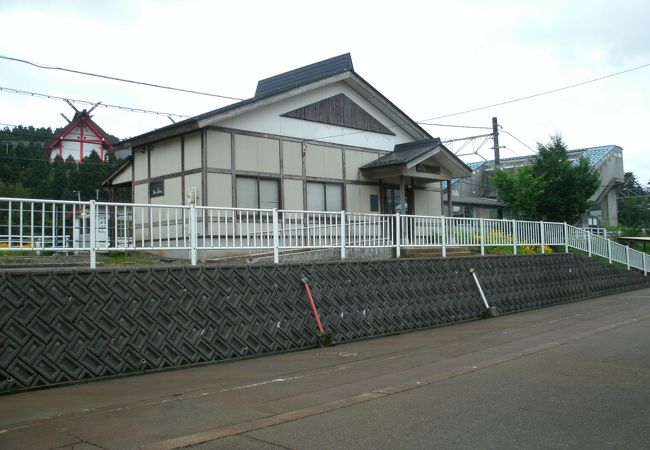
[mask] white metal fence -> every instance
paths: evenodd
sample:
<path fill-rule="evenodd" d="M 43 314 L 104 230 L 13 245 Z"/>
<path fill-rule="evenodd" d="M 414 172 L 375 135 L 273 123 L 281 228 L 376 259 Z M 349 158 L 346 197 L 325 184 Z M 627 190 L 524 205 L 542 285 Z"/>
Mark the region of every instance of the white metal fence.
<path fill-rule="evenodd" d="M 434 216 L 264 209 L 209 207 L 202 206 L 59 201 L 32 199 L 0 198 L 0 251 L 89 252 L 91 267 L 95 268 L 97 251 L 108 252 L 142 250 L 157 251 L 174 250 L 187 252 L 192 264 L 196 264 L 200 251 L 247 251 L 272 252 L 276 263 L 282 251 L 301 249 L 340 249 L 341 258 L 346 258 L 346 249 L 393 248 L 397 257 L 405 248 L 440 248 L 444 257 L 449 247 L 475 247 L 484 255 L 490 247 L 501 247 L 513 253 L 549 252 L 553 246 L 567 252 L 571 248 L 640 270 L 646 274 L 650 256 L 591 232 L 564 223 L 443 217 Z"/>

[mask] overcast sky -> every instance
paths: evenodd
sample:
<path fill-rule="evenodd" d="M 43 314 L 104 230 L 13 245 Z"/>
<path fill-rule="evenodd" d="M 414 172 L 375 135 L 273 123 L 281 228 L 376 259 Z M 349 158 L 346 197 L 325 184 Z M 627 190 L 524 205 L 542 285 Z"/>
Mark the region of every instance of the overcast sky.
<path fill-rule="evenodd" d="M 625 171 L 633 171 L 644 185 L 650 180 L 650 144 L 645 132 L 650 122 L 650 67 L 556 93 L 466 114 L 443 116 L 579 83 L 650 63 L 650 4 L 647 0 L 591 1 L 485 1 L 471 0 L 414 2 L 292 1 L 104 1 L 0 1 L 3 37 L 0 41 L 0 55 L 79 70 L 243 98 L 253 97 L 257 80 L 350 51 L 356 72 L 416 121 L 429 120 L 436 124 L 490 127 L 493 115 L 504 128 L 524 144 L 503 133 L 501 137 L 502 157 L 530 154 L 537 142 L 547 142 L 551 134 L 560 133 L 570 149 L 613 144 L 623 147 Z M 0 59 L 0 87 L 186 115 L 196 115 L 233 102 L 211 97 L 185 94 L 37 68 Z M 66 125 L 60 113 L 71 117 L 73 111 L 64 102 L 0 92 L 0 123 L 55 127 Z M 98 108 L 93 117 L 106 131 L 123 139 L 172 123 L 167 117 Z M 443 140 L 481 134 L 490 130 L 426 125 L 427 131 Z M 491 142 L 479 152 L 489 158 Z"/>

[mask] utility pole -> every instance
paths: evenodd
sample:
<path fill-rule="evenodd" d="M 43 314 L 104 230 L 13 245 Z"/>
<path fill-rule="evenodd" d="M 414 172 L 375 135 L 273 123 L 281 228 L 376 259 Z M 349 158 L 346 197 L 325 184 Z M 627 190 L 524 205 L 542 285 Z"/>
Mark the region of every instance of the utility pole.
<path fill-rule="evenodd" d="M 492 122 L 494 151 L 494 163 L 496 169 L 500 166 L 500 157 L 499 140 L 498 125 L 497 118 L 493 116 Z"/>

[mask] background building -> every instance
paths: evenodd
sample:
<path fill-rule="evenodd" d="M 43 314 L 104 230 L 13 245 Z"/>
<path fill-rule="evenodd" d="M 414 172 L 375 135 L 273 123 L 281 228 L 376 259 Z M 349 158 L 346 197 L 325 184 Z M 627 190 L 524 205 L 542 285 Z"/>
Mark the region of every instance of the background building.
<path fill-rule="evenodd" d="M 622 148 L 615 145 L 569 150 L 568 155 L 570 160 L 576 160 L 584 156 L 589 162 L 590 166 L 596 170 L 600 177 L 600 185 L 598 189 L 590 199 L 594 204 L 591 209 L 585 212 L 582 216 L 580 225 L 596 227 L 618 225 L 617 207 L 617 191 L 622 187 L 624 179 Z M 468 164 L 472 170 L 472 175 L 450 181 L 452 208 L 445 210 L 445 214 L 456 216 L 467 217 L 500 218 L 507 215 L 506 205 L 496 199 L 496 190 L 491 181 L 495 166 L 493 161 L 484 161 Z M 500 167 L 507 170 L 515 170 L 519 167 L 532 163 L 533 155 L 501 159 Z M 444 182 L 445 197 L 448 197 L 447 184 Z"/>

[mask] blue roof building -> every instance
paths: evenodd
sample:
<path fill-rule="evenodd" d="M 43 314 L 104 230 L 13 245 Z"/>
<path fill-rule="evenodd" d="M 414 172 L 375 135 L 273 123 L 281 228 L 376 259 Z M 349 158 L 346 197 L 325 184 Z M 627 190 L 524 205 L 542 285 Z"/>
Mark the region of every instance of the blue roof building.
<path fill-rule="evenodd" d="M 601 179 L 600 186 L 591 199 L 594 204 L 583 216 L 579 225 L 597 227 L 618 225 L 616 193 L 623 183 L 624 173 L 622 155 L 622 148 L 616 145 L 601 146 L 570 150 L 568 152 L 569 159 L 576 161 L 582 157 L 587 159 L 591 167 L 597 170 Z M 467 164 L 472 170 L 472 174 L 468 177 L 452 179 L 449 184 L 451 187 L 452 211 L 446 210 L 445 214 L 454 216 L 495 218 L 507 216 L 507 206 L 496 199 L 496 191 L 490 180 L 494 169 L 494 161 L 482 161 Z M 500 168 L 515 170 L 520 167 L 531 163 L 535 155 L 504 158 L 500 160 Z M 448 186 L 445 182 L 442 187 L 445 191 L 445 196 L 448 196 Z"/>

